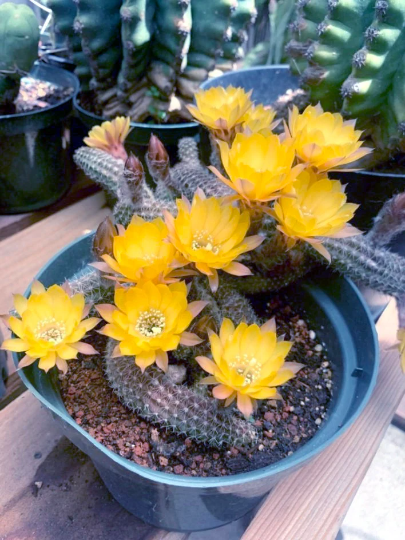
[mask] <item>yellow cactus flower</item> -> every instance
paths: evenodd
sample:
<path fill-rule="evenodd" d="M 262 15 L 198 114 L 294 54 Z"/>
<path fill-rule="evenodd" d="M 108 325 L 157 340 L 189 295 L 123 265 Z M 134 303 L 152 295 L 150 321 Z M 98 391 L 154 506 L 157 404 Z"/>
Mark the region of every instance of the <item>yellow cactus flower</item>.
<path fill-rule="evenodd" d="M 169 273 L 182 264 L 176 258 L 176 251 L 173 245 L 166 241 L 168 234 L 168 230 L 162 219 L 157 218 L 149 223 L 138 216 L 134 216 L 126 229 L 119 225 L 119 234 L 113 237 L 113 256 L 105 253 L 101 257 L 106 263 L 93 263 L 97 268 L 108 273 L 114 272 L 124 277 L 117 277 L 117 281 L 138 283 L 142 281 L 151 281 L 166 282 L 170 280 Z"/>
<path fill-rule="evenodd" d="M 229 406 L 236 398 L 238 408 L 247 419 L 252 414 L 256 406 L 256 399 L 274 399 L 279 398 L 276 388 L 289 380 L 300 370 L 303 365 L 284 361 L 292 346 L 291 342 L 277 340 L 275 320 L 271 319 L 262 326 L 241 323 L 236 328 L 230 319 L 223 319 L 219 335 L 211 332 L 210 341 L 213 360 L 201 355 L 196 359 L 200 365 L 210 376 L 202 380 L 202 384 L 216 385 L 213 389 L 213 394 L 216 399 L 226 399 L 225 406 Z"/>
<path fill-rule="evenodd" d="M 397 346 L 400 353 L 400 362 L 401 368 L 403 373 L 405 373 L 405 329 L 403 328 L 399 328 L 397 332 L 397 338 L 399 342 Z"/>
<path fill-rule="evenodd" d="M 187 288 L 184 282 L 173 283 L 169 285 L 148 282 L 129 288 L 117 288 L 115 292 L 114 305 L 102 304 L 95 307 L 107 323 L 99 332 L 120 342 L 113 352 L 113 357 L 126 355 L 135 357 L 135 363 L 143 371 L 155 362 L 163 371 L 167 371 L 168 363 L 168 351 L 175 350 L 179 344 L 186 345 L 196 345 L 202 341 L 197 335 L 185 331 L 191 322 L 208 303 L 203 301 L 187 302 Z"/>
<path fill-rule="evenodd" d="M 91 129 L 87 137 L 83 139 L 84 143 L 88 146 L 100 149 L 110 154 L 116 158 L 126 160 L 128 156 L 123 144 L 130 130 L 130 117 L 118 117 L 111 121 L 106 121 L 101 124 L 101 126 L 96 126 Z"/>
<path fill-rule="evenodd" d="M 30 297 L 28 299 L 18 294 L 14 296 L 14 307 L 20 318 L 13 316 L 5 317 L 6 322 L 17 338 L 8 339 L 3 342 L 2 349 L 17 352 L 25 352 L 26 354 L 19 363 L 20 368 L 28 366 L 39 359 L 38 367 L 47 372 L 56 365 L 63 373 L 67 371 L 67 361 L 77 358 L 78 352 L 85 354 L 98 354 L 92 346 L 79 340 L 86 338 L 86 333 L 95 327 L 101 319 L 93 317 L 83 320 L 88 314 L 90 306 L 86 305 L 82 294 L 71 295 L 68 285 L 64 288 L 54 284 L 47 291 L 42 284 L 37 281 L 32 284 Z"/>
<path fill-rule="evenodd" d="M 246 113 L 253 105 L 250 99 L 251 92 L 246 92 L 241 88 L 236 88 L 232 86 L 225 87 L 211 87 L 207 90 L 200 90 L 195 94 L 196 106 L 192 105 L 187 106 L 189 111 L 197 121 L 213 131 L 217 137 L 229 140 L 230 134 L 234 127 L 243 122 L 243 118 Z"/>
<path fill-rule="evenodd" d="M 279 121 L 274 121 L 276 114 L 275 110 L 270 107 L 266 108 L 261 104 L 249 109 L 243 117 L 243 123 L 239 131 L 246 133 L 246 134 L 259 133 L 265 136 L 271 134 L 272 130 L 278 125 Z"/>
<path fill-rule="evenodd" d="M 238 133 L 230 148 L 224 141 L 218 141 L 223 166 L 230 179 L 225 178 L 215 167 L 209 167 L 227 186 L 237 192 L 239 198 L 249 205 L 256 203 L 266 203 L 279 197 L 280 191 L 293 182 L 297 175 L 304 169 L 305 165 L 294 165 L 295 155 L 293 141 L 281 141 L 277 135 L 271 134 L 265 136 L 259 133 L 247 135 L 249 134 Z"/>
<path fill-rule="evenodd" d="M 338 113 L 323 112 L 322 108 L 319 104 L 315 106 L 308 106 L 301 115 L 295 105 L 290 111 L 288 127 L 290 136 L 294 139 L 297 156 L 301 161 L 314 167 L 320 172 L 338 169 L 345 165 L 358 160 L 371 152 L 371 148 L 361 148 L 363 141 L 359 140 L 362 134 L 361 130 L 355 130 L 355 120 L 343 121 L 342 115 Z"/>
<path fill-rule="evenodd" d="M 223 199 L 212 197 L 207 199 L 202 191 L 198 190 L 191 204 L 185 198 L 177 200 L 178 214 L 176 218 L 166 211 L 165 216 L 166 222 L 169 232 L 169 239 L 186 260 L 193 263 L 198 271 L 208 276 L 211 288 L 214 292 L 218 286 L 218 274 L 217 270 L 221 269 L 230 274 L 241 276 L 251 274 L 250 269 L 235 260 L 242 254 L 256 248 L 264 239 L 260 236 L 245 237 L 250 225 L 249 211 L 241 211 Z"/>
<path fill-rule="evenodd" d="M 347 202 L 347 198 L 342 185 L 338 180 L 329 180 L 326 174 L 317 175 L 313 170 L 309 169 L 302 172 L 297 178 L 291 188 L 290 192 L 294 197 L 282 197 L 276 201 L 270 213 L 279 223 L 278 227 L 288 238 L 287 243 L 288 247 L 292 247 L 298 239 L 311 243 L 315 249 L 330 261 L 330 256 L 325 247 L 321 245 L 322 237 L 345 237 L 360 234 L 358 230 L 347 223 L 353 216 L 358 205 Z"/>

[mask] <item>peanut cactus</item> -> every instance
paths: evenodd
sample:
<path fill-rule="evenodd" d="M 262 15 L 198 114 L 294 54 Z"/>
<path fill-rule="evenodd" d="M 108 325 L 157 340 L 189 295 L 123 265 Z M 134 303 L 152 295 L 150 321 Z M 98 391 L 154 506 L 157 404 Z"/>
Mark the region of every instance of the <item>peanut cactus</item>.
<path fill-rule="evenodd" d="M 29 72 L 38 55 L 39 28 L 37 20 L 33 12 L 28 6 L 9 3 L 4 3 L 0 7 L 0 106 L 7 106 L 12 103 L 18 95 L 20 80 L 23 75 Z"/>
<path fill-rule="evenodd" d="M 297 0 L 297 18 L 292 27 L 293 38 L 287 48 L 293 69 L 301 74 L 304 87 L 309 90 L 311 100 L 322 104 L 324 110 L 341 111 L 347 118 L 356 118 L 358 127 L 368 130 L 377 148 L 396 149 L 403 141 L 405 130 L 404 88 L 403 81 L 405 66 L 405 3 L 401 0 Z"/>
<path fill-rule="evenodd" d="M 123 356 L 116 358 L 112 352 L 116 342 L 109 340 L 104 357 L 105 373 L 111 387 L 125 405 L 150 422 L 211 446 L 236 445 L 251 445 L 256 439 L 255 427 L 239 416 L 218 407 L 214 399 L 197 388 L 201 376 L 194 358 L 208 353 L 207 339 L 193 348 L 181 345 L 171 353 L 173 360 L 187 369 L 187 384 L 176 383 L 156 367 L 149 368 L 142 373 L 130 357 Z M 170 169 L 169 158 L 162 144 L 154 136 L 150 142 L 146 162 L 156 185 L 155 189 L 147 186 L 142 165 L 134 156 L 130 156 L 126 163 L 97 148 L 81 147 L 75 154 L 75 162 L 96 181 L 116 195 L 117 202 L 113 212 L 116 223 L 127 226 L 134 213 L 147 221 L 162 216 L 167 209 L 173 216 L 178 212 L 173 199 L 181 194 L 191 197 L 199 187 L 209 195 L 218 197 L 229 195 L 228 188 L 221 183 L 200 163 L 196 144 L 193 139 L 182 139 L 179 144 L 179 163 Z M 250 225 L 266 239 L 257 249 L 243 255 L 243 262 L 253 274 L 242 278 L 230 275 L 222 276 L 218 289 L 213 293 L 204 277 L 194 277 L 190 285 L 190 300 L 202 300 L 210 303 L 193 322 L 191 330 L 204 339 L 212 329 L 218 330 L 224 317 L 230 318 L 235 324 L 245 321 L 249 324 L 261 323 L 247 295 L 277 291 L 301 278 L 312 269 L 326 262 L 309 243 L 299 242 L 288 251 L 273 218 L 268 215 L 263 215 Z M 399 196 L 385 206 L 376 220 L 376 227 L 367 235 L 342 239 L 328 238 L 323 241 L 331 255 L 333 268 L 357 281 L 388 294 L 403 297 L 405 292 L 405 259 L 384 249 L 392 237 L 403 230 L 403 196 Z M 72 281 L 72 290 L 84 292 L 88 299 L 104 297 L 110 301 L 114 288 L 93 271 Z"/>
<path fill-rule="evenodd" d="M 134 121 L 143 121 L 149 117 L 161 122 L 190 117 L 185 104 L 191 101 L 196 90 L 223 57 L 225 70 L 243 55 L 243 45 L 247 38 L 247 29 L 256 12 L 254 0 L 140 0 L 109 0 L 105 2 L 91 2 L 87 0 L 51 0 L 50 5 L 54 11 L 55 24 L 68 40 L 84 91 L 90 87 L 95 93 L 97 111 L 107 117 L 112 117 L 118 114 L 129 114 Z"/>

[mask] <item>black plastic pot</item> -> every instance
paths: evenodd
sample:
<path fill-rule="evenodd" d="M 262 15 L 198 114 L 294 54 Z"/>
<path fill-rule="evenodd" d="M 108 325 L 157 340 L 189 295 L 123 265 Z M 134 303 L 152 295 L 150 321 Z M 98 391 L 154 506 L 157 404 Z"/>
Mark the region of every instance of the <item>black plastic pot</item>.
<path fill-rule="evenodd" d="M 177 149 L 178 141 L 184 137 L 197 137 L 199 133 L 199 127 L 197 123 L 193 122 L 174 124 L 151 124 L 131 122 L 132 129 L 125 142 L 126 147 L 137 155 L 138 158 L 143 159 L 151 135 L 154 134 L 160 139 L 165 146 L 173 162 L 177 159 Z M 93 113 L 89 112 L 80 105 L 80 93 L 74 98 L 74 106 L 76 111 L 76 115 L 81 121 L 83 126 L 81 130 L 77 125 L 77 146 L 81 146 L 83 138 L 91 128 L 102 123 L 105 119 Z"/>
<path fill-rule="evenodd" d="M 346 191 L 350 201 L 361 205 L 351 223 L 363 230 L 367 230 L 371 228 L 374 218 L 384 203 L 395 194 L 405 190 L 405 174 L 381 173 L 370 171 L 360 171 L 356 172 L 334 172 L 329 175 L 333 178 L 338 179 L 347 185 Z M 275 65 L 250 68 L 227 73 L 214 79 L 208 80 L 201 87 L 205 89 L 215 86 L 226 86 L 231 85 L 253 91 L 252 98 L 255 102 L 270 106 L 275 100 L 289 89 L 295 89 L 299 87 L 299 78 L 292 75 L 287 65 Z"/>
<path fill-rule="evenodd" d="M 276 484 L 315 456 L 334 441 L 353 423 L 365 406 L 375 385 L 378 368 L 378 346 L 373 322 L 361 296 L 353 284 L 345 278 L 328 273 L 319 273 L 303 283 L 290 289 L 291 300 L 301 313 L 305 313 L 313 328 L 328 349 L 329 359 L 334 367 L 334 395 L 327 418 L 315 436 L 292 455 L 274 464 L 255 471 L 221 478 L 190 478 L 154 471 L 140 466 L 110 451 L 94 439 L 69 416 L 63 404 L 55 378 L 42 372 L 34 365 L 18 372 L 30 391 L 49 409 L 67 437 L 91 458 L 110 492 L 123 507 L 146 522 L 168 530 L 191 531 L 215 528 L 241 517 L 251 511 Z M 91 234 L 77 240 L 55 256 L 36 276 L 46 286 L 62 282 L 84 268 L 91 259 Z M 14 363 L 18 364 L 18 355 L 14 354 Z"/>
<path fill-rule="evenodd" d="M 27 212 L 41 209 L 59 200 L 68 190 L 71 182 L 69 142 L 67 120 L 72 110 L 73 95 L 78 91 L 79 82 L 75 75 L 61 69 L 37 63 L 29 74 L 33 77 L 73 89 L 72 95 L 66 98 L 57 104 L 44 109 L 26 113 L 0 116 L 0 214 L 9 214 Z"/>

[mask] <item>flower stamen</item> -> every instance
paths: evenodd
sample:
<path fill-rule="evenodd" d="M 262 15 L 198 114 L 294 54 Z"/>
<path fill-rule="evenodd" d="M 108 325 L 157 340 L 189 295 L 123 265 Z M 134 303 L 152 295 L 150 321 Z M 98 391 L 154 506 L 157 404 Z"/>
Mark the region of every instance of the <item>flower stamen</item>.
<path fill-rule="evenodd" d="M 166 318 L 164 314 L 159 310 L 155 309 L 150 309 L 150 310 L 141 312 L 134 328 L 141 334 L 146 337 L 155 337 L 162 334 L 165 328 L 166 324 Z"/>
<path fill-rule="evenodd" d="M 193 235 L 193 240 L 191 246 L 194 251 L 201 249 L 212 252 L 216 256 L 219 252 L 219 246 L 215 245 L 212 236 L 205 231 L 199 231 Z"/>
<path fill-rule="evenodd" d="M 66 329 L 64 324 L 58 321 L 54 318 L 47 318 L 39 322 L 34 332 L 35 338 L 44 340 L 55 345 L 61 343 L 66 336 Z"/>

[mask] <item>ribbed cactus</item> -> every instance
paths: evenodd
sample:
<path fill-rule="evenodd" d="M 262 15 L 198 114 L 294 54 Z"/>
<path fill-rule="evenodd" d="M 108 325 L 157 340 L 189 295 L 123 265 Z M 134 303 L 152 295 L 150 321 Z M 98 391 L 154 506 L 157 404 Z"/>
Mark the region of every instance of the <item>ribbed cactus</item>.
<path fill-rule="evenodd" d="M 154 423 L 198 441 L 217 447 L 227 445 L 231 446 L 250 445 L 255 442 L 257 435 L 254 426 L 248 422 L 219 407 L 217 400 L 202 395 L 186 386 L 176 384 L 158 368 L 151 367 L 142 374 L 141 370 L 134 364 L 133 357 L 123 357 L 111 359 L 111 354 L 114 343 L 110 342 L 107 348 L 105 359 L 105 372 L 110 385 L 123 403 L 144 418 Z"/>
<path fill-rule="evenodd" d="M 293 25 L 293 38 L 287 49 L 291 59 L 291 66 L 301 74 L 304 87 L 309 90 L 311 101 L 319 101 L 326 110 L 341 111 L 345 117 L 356 119 L 359 128 L 368 130 L 378 148 L 396 148 L 404 138 L 405 128 L 405 110 L 403 106 L 405 98 L 405 2 L 401 0 L 298 0 L 297 5 L 298 18 Z"/>
<path fill-rule="evenodd" d="M 5 3 L 0 6 L 0 107 L 5 107 L 12 103 L 17 96 L 19 91 L 20 80 L 22 76 L 29 72 L 34 62 L 38 56 L 38 49 L 39 33 L 38 22 L 34 13 L 28 6 L 9 3 Z"/>
<path fill-rule="evenodd" d="M 255 14 L 254 0 L 108 0 L 101 2 L 86 0 L 51 0 L 51 6 L 54 10 L 55 23 L 70 42 L 72 50 L 78 56 L 77 35 L 81 41 L 81 49 L 87 59 L 92 76 L 89 86 L 95 91 L 97 111 L 110 118 L 119 114 L 129 114 L 134 121 L 142 121 L 151 117 L 160 122 L 190 117 L 185 104 L 192 100 L 196 90 L 223 56 L 226 64 L 231 64 L 243 54 L 243 45 L 247 38 L 247 29 Z M 77 73 L 83 81 L 83 89 L 88 87 L 88 72 L 84 72 L 81 57 L 75 56 L 78 61 Z"/>
<path fill-rule="evenodd" d="M 65 36 L 66 45 L 70 53 L 72 59 L 76 66 L 75 72 L 79 78 L 83 90 L 88 90 L 91 77 L 92 76 L 87 58 L 82 51 L 81 38 L 79 34 L 75 32 L 74 26 L 74 22 L 77 12 L 77 3 L 73 0 L 47 0 L 47 6 L 52 9 L 56 22 L 54 26 L 57 33 Z"/>

